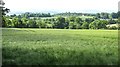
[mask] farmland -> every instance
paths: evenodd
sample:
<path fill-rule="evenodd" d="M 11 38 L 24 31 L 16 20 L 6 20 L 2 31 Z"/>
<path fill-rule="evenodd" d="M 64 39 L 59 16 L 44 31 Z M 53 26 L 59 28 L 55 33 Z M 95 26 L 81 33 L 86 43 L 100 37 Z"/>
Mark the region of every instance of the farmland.
<path fill-rule="evenodd" d="M 11 64 L 18 65 L 40 65 L 38 64 L 45 65 L 60 65 L 58 64 L 65 65 L 75 65 L 73 64 L 80 65 L 98 65 L 103 64 L 110 65 L 117 64 L 118 58 L 118 31 L 116 30 L 83 30 L 85 29 L 80 30 L 70 29 L 38 29 L 30 28 L 32 29 L 26 28 L 4 28 L 2 29 L 3 47 L 2 51 L 3 59 L 3 65 L 7 65 Z"/>

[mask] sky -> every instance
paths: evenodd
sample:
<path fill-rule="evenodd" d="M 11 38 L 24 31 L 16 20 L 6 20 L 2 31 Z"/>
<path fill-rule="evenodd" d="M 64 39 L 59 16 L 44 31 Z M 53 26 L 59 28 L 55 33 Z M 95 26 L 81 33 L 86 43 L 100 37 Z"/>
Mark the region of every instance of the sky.
<path fill-rule="evenodd" d="M 78 12 L 87 13 L 92 13 L 105 12 L 109 12 L 109 13 L 113 12 L 117 12 L 118 10 L 118 3 L 120 0 L 2 0 L 6 3 L 5 4 L 4 6 L 10 9 L 10 12 L 11 14 L 14 13 L 31 12 L 37 12 L 54 13 L 69 12 L 75 12 L 80 13 Z"/>

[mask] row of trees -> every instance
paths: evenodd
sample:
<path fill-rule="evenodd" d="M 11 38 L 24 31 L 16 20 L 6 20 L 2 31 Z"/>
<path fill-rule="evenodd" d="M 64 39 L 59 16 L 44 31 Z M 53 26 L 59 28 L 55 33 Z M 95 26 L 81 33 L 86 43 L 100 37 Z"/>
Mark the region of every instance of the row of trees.
<path fill-rule="evenodd" d="M 115 12 L 111 13 L 105 13 L 105 12 L 93 14 L 89 13 L 72 13 L 68 12 L 64 13 L 60 13 L 52 15 L 49 13 L 35 13 L 28 12 L 24 13 L 18 16 L 21 17 L 28 17 L 26 18 L 35 17 L 48 17 L 61 16 L 63 17 L 68 16 L 66 17 L 75 16 L 84 16 L 82 15 L 87 16 L 94 16 L 94 18 L 105 19 L 117 19 L 118 17 L 118 11 L 116 14 Z M 17 15 L 13 14 L 15 15 L 11 15 L 11 17 L 15 17 Z"/>
<path fill-rule="evenodd" d="M 92 18 L 87 18 L 83 20 L 82 18 L 76 17 L 70 16 L 72 17 L 63 18 L 65 17 L 60 17 L 48 19 L 46 18 L 47 19 L 38 18 L 34 18 L 32 19 L 24 17 L 20 18 L 17 16 L 11 18 L 10 16 L 4 16 L 3 19 L 4 21 L 2 26 L 4 27 L 8 27 L 23 28 L 50 28 L 65 29 L 107 29 L 106 25 L 109 24 L 114 24 L 118 23 L 118 20 L 111 20 L 113 19 L 107 20 L 103 20 Z"/>
<path fill-rule="evenodd" d="M 32 17 L 51 17 L 51 14 L 49 13 L 34 13 L 26 12 L 20 15 L 17 16 L 20 18 L 23 17 L 29 18 Z M 11 15 L 10 16 L 10 17 L 14 17 L 18 15 L 15 14 Z"/>
<path fill-rule="evenodd" d="M 81 15 L 88 16 L 95 16 L 97 14 L 85 13 L 77 13 L 73 12 L 75 13 L 68 12 L 64 12 L 66 13 L 62 13 L 54 14 L 54 16 L 83 16 Z"/>
<path fill-rule="evenodd" d="M 93 14 L 89 13 L 73 13 L 67 12 L 65 13 L 61 13 L 53 15 L 56 16 L 83 16 L 81 15 L 88 16 L 94 16 L 95 18 L 104 19 L 113 19 L 111 18 L 115 19 L 118 18 L 118 11 L 116 14 L 115 12 L 111 13 L 107 13 L 105 12 Z"/>

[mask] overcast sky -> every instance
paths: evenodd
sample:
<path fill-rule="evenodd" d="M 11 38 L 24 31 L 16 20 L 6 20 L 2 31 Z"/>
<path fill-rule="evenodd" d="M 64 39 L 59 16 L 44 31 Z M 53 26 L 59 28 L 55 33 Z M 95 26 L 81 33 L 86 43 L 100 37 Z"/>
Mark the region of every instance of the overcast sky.
<path fill-rule="evenodd" d="M 118 1 L 120 0 L 3 0 L 5 3 L 5 7 L 9 8 L 11 10 L 11 14 L 12 13 L 18 12 L 16 13 L 23 12 L 49 12 L 51 13 L 54 12 L 52 13 L 57 12 L 78 12 L 89 13 L 104 12 L 117 12 L 118 10 Z"/>

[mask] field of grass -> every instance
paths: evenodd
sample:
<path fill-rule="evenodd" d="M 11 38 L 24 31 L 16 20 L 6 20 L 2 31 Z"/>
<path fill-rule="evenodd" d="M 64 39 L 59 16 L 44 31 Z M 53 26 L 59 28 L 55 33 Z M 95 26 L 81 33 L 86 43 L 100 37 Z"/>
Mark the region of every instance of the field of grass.
<path fill-rule="evenodd" d="M 17 28 L 19 29 L 14 28 L 8 29 L 10 28 L 4 28 L 2 29 L 3 47 L 3 65 L 10 65 L 8 64 L 21 65 L 57 65 L 61 64 L 62 65 L 89 65 L 98 65 L 102 64 L 109 65 L 117 64 L 118 60 L 118 31 L 116 30 L 69 30 L 63 29 L 65 30 L 57 29 L 23 29 Z"/>

